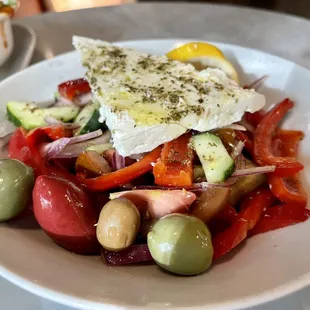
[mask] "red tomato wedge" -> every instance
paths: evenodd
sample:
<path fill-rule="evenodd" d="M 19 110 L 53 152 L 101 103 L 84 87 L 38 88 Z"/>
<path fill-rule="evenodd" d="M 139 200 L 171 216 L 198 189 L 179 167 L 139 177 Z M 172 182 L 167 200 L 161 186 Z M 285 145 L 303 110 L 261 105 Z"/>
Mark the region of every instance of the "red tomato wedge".
<path fill-rule="evenodd" d="M 70 100 L 74 100 L 77 96 L 85 94 L 91 92 L 91 89 L 86 79 L 82 78 L 78 79 L 69 81 L 63 83 L 58 86 L 58 91 L 60 95 Z"/>
<path fill-rule="evenodd" d="M 284 205 L 280 205 L 274 206 L 268 209 L 264 216 L 258 223 L 249 233 L 251 236 L 262 233 L 296 224 L 306 221 L 310 216 L 310 210 L 303 207 L 292 204 L 286 204 Z"/>
<path fill-rule="evenodd" d="M 159 157 L 161 153 L 161 147 L 158 147 L 146 155 L 139 161 L 131 165 L 124 168 L 101 176 L 96 178 L 87 179 L 81 174 L 77 175 L 79 181 L 89 189 L 95 191 L 102 191 L 117 187 L 121 185 L 125 184 L 151 170 L 153 166 L 151 165 L 156 162 Z"/>
<path fill-rule="evenodd" d="M 165 144 L 162 150 L 160 159 L 158 160 L 153 169 L 153 173 L 155 178 L 155 183 L 162 186 L 191 186 L 193 182 L 193 153 L 192 149 L 188 146 L 191 135 L 189 134 L 185 134 L 174 140 Z"/>
<path fill-rule="evenodd" d="M 28 165 L 32 167 L 33 163 L 33 161 L 30 150 L 27 144 L 26 137 L 27 133 L 24 129 L 20 127 L 20 128 L 16 129 L 11 138 L 9 142 L 8 149 L 8 154 L 10 158 L 19 160 Z"/>
<path fill-rule="evenodd" d="M 41 156 L 40 149 L 43 143 L 50 142 L 51 140 L 47 132 L 50 127 L 43 127 L 31 131 L 27 133 L 24 129 L 20 128 L 17 129 L 10 140 L 9 145 L 9 157 L 20 160 L 34 169 L 36 176 L 45 175 L 56 176 L 60 176 L 65 178 L 74 182 L 76 181 L 74 175 L 69 173 L 64 169 L 62 169 L 48 162 Z"/>
<path fill-rule="evenodd" d="M 289 157 L 283 157 L 275 156 L 272 147 L 273 135 L 279 123 L 282 121 L 286 114 L 294 105 L 292 101 L 288 99 L 285 99 L 265 115 L 257 127 L 256 131 L 254 135 L 254 157 L 256 162 L 260 165 L 275 165 L 276 169 L 275 174 L 281 176 L 290 176 L 295 174 L 303 169 L 303 165 L 293 158 Z"/>

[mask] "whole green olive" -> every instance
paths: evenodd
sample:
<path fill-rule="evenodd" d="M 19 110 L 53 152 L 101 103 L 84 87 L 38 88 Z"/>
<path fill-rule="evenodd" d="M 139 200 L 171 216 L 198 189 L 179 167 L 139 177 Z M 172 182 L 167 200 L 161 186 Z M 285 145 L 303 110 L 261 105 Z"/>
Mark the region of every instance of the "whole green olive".
<path fill-rule="evenodd" d="M 27 166 L 23 163 L 17 160 L 9 159 L 0 159 L 0 221 L 5 221 L 11 219 L 20 213 L 26 206 L 30 199 L 32 195 L 32 191 L 34 184 L 34 178 L 33 169 Z"/>
<path fill-rule="evenodd" d="M 102 209 L 100 214 L 96 232 L 99 243 L 107 250 L 116 252 L 124 249 L 128 247 L 133 244 L 136 238 L 139 231 L 140 225 L 140 214 L 136 206 L 129 200 L 125 198 L 115 198 L 117 199 L 110 200 Z"/>
<path fill-rule="evenodd" d="M 181 275 L 195 275 L 203 272 L 209 268 L 212 262 L 213 252 L 213 248 L 211 240 L 211 235 L 207 226 L 199 219 L 195 217 L 181 214 L 170 214 L 161 219 L 153 226 L 152 230 L 148 235 L 147 241 L 150 252 L 153 258 L 158 265 L 170 272 Z"/>

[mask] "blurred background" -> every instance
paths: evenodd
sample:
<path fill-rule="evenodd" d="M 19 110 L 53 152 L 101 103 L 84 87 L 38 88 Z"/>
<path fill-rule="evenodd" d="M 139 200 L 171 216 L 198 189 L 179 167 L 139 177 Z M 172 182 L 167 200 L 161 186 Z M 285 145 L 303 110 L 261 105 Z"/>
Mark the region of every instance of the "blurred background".
<path fill-rule="evenodd" d="M 75 0 L 20 0 L 20 6 L 15 16 L 17 18 L 38 14 L 44 12 L 54 11 L 58 12 L 85 8 L 114 5 L 129 4 L 141 2 L 153 1 L 151 0 Z M 267 9 L 275 11 L 298 15 L 309 18 L 310 16 L 310 0 L 215 0 L 211 1 L 205 0 L 200 1 L 182 1 L 185 2 L 197 2 L 214 3 L 240 5 L 251 7 L 255 7 Z M 167 0 L 155 0 L 158 2 L 164 2 Z M 172 2 L 181 2 L 176 0 Z"/>

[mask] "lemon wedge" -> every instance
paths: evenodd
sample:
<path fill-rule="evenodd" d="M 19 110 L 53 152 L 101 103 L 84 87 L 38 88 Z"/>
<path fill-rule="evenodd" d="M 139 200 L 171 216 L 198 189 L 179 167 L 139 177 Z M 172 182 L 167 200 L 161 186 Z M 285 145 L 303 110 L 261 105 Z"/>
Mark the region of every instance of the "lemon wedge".
<path fill-rule="evenodd" d="M 222 52 L 215 46 L 207 43 L 201 42 L 191 42 L 180 46 L 172 50 L 165 55 L 170 59 L 176 60 L 193 64 L 197 70 L 201 70 L 207 67 L 218 68 L 220 69 L 239 84 L 239 78 L 237 73 L 235 69 L 232 64 L 228 61 Z"/>

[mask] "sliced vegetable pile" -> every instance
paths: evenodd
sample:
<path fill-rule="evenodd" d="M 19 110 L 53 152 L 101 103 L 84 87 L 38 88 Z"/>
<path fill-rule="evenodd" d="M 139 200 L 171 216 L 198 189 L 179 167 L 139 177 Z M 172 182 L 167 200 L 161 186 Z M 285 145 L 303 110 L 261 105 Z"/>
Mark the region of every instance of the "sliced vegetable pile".
<path fill-rule="evenodd" d="M 9 102 L 7 106 L 8 118 L 18 127 L 10 139 L 8 149 L 10 159 L 0 159 L 1 195 L 0 221 L 11 220 L 32 203 L 34 216 L 46 234 L 59 245 L 70 251 L 81 254 L 101 254 L 104 261 L 109 265 L 121 265 L 154 261 L 161 267 L 175 274 L 192 275 L 204 272 L 215 261 L 232 250 L 248 237 L 306 221 L 310 216 L 310 212 L 307 208 L 307 196 L 301 185 L 299 173 L 304 167 L 297 159 L 299 143 L 303 137 L 303 132 L 281 129 L 278 125 L 295 103 L 287 98 L 267 112 L 262 111 L 245 115 L 242 124 L 233 124 L 229 127 L 205 133 L 189 132 L 145 154 L 123 158 L 110 143 L 111 136 L 105 125 L 99 122 L 99 105 L 92 100 L 89 84 L 83 78 L 59 85 L 57 98 L 51 107 L 43 109 L 33 104 Z M 8 195 L 14 186 L 14 197 Z M 247 87 L 257 87 L 261 81 Z M 224 66 L 231 71 L 231 67 L 225 62 Z"/>

